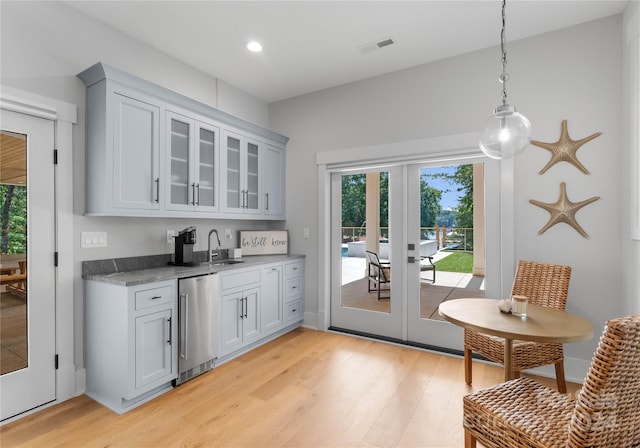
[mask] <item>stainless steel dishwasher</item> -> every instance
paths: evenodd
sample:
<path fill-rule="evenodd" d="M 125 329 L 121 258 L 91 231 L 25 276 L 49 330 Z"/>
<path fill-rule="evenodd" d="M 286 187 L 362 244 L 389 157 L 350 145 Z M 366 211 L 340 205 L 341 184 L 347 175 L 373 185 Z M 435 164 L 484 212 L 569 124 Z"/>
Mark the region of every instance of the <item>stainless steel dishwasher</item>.
<path fill-rule="evenodd" d="M 175 385 L 180 384 L 192 378 L 213 368 L 215 360 L 218 354 L 218 339 L 219 277 L 216 273 L 208 275 L 188 278 L 179 280 L 179 308 L 178 312 L 179 328 L 179 335 L 178 378 L 173 381 Z"/>

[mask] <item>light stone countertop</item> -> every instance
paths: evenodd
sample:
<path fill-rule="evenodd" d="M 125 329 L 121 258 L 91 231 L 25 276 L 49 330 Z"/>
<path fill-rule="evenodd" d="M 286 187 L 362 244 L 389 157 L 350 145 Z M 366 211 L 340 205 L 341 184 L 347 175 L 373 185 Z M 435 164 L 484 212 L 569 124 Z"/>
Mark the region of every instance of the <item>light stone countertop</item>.
<path fill-rule="evenodd" d="M 287 254 L 285 255 L 265 255 L 247 256 L 237 259 L 243 262 L 239 263 L 224 265 L 219 265 L 202 263 L 197 266 L 177 266 L 167 265 L 159 267 L 104 273 L 84 274 L 83 279 L 123 286 L 130 286 L 184 278 L 210 274 L 219 272 L 249 268 L 264 264 L 290 261 L 298 259 L 305 259 L 304 255 Z"/>

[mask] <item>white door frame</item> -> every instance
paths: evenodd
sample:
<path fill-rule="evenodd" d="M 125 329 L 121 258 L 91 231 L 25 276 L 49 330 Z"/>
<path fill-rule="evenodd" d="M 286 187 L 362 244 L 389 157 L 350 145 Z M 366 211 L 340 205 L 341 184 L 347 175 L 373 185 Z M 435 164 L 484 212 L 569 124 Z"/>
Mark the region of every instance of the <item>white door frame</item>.
<path fill-rule="evenodd" d="M 445 161 L 450 162 L 460 159 L 478 158 L 483 160 L 487 169 L 485 195 L 497 199 L 486 204 L 485 214 L 493 216 L 495 225 L 487 225 L 486 234 L 486 247 L 499 247 L 494 251 L 486 251 L 486 272 L 490 275 L 486 283 L 486 296 L 491 297 L 502 297 L 509 292 L 514 271 L 514 247 L 513 160 L 497 161 L 484 157 L 478 146 L 476 132 L 453 135 L 342 150 L 330 151 L 317 154 L 319 203 L 318 275 L 318 306 L 316 318 L 316 329 L 327 330 L 330 325 L 331 263 L 331 173 L 349 168 L 370 168 L 417 163 Z"/>
<path fill-rule="evenodd" d="M 77 121 L 77 107 L 72 104 L 5 86 L 0 86 L 0 108 L 11 111 L 54 121 L 55 148 L 58 152 L 58 164 L 56 168 L 55 200 L 57 210 L 56 219 L 56 237 L 55 246 L 58 253 L 58 267 L 56 271 L 55 310 L 56 341 L 55 345 L 58 356 L 58 368 L 56 372 L 56 400 L 49 405 L 55 404 L 84 393 L 85 388 L 84 371 L 76 372 L 74 349 L 74 292 L 73 261 L 74 257 L 73 218 L 73 148 L 72 144 L 73 126 Z M 28 412 L 2 422 L 4 424 L 28 414 Z"/>

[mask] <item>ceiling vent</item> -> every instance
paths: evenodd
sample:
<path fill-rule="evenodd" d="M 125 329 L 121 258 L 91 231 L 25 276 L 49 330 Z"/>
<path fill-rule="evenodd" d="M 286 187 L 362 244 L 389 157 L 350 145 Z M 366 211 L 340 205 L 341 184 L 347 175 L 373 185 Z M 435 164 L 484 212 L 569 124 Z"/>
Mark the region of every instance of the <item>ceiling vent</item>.
<path fill-rule="evenodd" d="M 366 44 L 359 47 L 360 53 L 367 53 L 387 47 L 392 46 L 395 42 L 391 37 L 387 37 L 379 40 L 375 42 Z"/>

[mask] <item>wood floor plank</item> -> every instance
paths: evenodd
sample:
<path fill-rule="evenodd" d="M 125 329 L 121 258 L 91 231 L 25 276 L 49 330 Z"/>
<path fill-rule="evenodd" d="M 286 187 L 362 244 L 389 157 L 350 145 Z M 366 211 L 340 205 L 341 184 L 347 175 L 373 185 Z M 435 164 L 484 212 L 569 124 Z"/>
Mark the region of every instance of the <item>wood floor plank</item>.
<path fill-rule="evenodd" d="M 218 447 L 222 448 L 321 447 L 463 447 L 462 414 L 462 397 L 469 392 L 501 382 L 503 375 L 503 368 L 474 362 L 473 386 L 465 385 L 463 359 L 334 333 L 298 329 L 218 367 L 123 415 L 118 415 L 85 396 L 77 397 L 0 427 L 0 444 L 3 448 L 18 447 L 128 447 Z M 536 378 L 552 388 L 555 384 L 554 379 Z M 569 393 L 575 393 L 580 385 L 568 384 Z"/>

